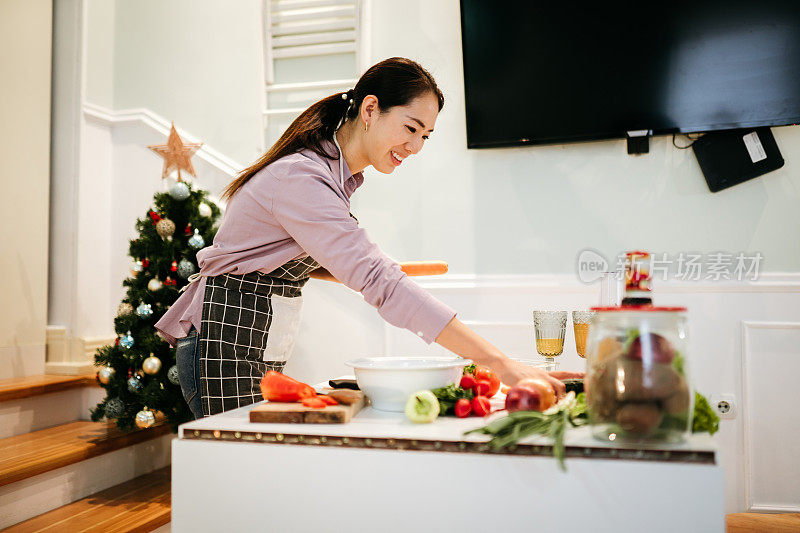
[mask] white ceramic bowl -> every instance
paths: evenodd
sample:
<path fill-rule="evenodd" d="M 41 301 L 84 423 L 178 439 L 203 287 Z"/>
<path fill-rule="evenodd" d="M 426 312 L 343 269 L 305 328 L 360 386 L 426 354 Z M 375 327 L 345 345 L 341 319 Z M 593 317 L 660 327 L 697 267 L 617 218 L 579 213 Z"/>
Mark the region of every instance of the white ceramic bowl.
<path fill-rule="evenodd" d="M 373 408 L 384 411 L 403 412 L 409 396 L 417 391 L 442 387 L 459 382 L 464 367 L 472 363 L 468 358 L 444 357 L 368 357 L 347 361 L 347 365 L 353 368 L 358 386 L 370 400 Z"/>

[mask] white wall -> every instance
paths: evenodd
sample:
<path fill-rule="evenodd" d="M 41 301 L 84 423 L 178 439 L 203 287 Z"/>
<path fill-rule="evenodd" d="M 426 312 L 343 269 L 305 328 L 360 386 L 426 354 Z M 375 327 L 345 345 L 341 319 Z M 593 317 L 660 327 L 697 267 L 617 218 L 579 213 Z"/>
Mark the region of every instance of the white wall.
<path fill-rule="evenodd" d="M 45 356 L 45 330 L 47 323 L 48 228 L 49 202 L 52 1 L 4 0 L 0 4 L 0 95 L 0 177 L 2 181 L 3 223 L 0 232 L 0 362 L 0 379 L 37 374 L 43 372 Z"/>

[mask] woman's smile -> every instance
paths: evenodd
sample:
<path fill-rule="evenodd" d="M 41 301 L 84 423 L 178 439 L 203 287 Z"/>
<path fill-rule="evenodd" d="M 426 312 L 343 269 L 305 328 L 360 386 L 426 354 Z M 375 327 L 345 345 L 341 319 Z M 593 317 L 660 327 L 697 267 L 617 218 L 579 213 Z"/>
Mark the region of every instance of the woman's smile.
<path fill-rule="evenodd" d="M 396 151 L 392 150 L 390 153 L 392 162 L 395 166 L 399 166 L 402 162 L 405 157 L 406 156 L 400 156 Z"/>

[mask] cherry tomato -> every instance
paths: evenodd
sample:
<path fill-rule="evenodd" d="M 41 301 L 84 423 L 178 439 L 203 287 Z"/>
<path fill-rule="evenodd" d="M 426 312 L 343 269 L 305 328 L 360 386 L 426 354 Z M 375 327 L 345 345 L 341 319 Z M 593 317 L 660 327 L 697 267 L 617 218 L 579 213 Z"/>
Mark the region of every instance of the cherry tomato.
<path fill-rule="evenodd" d="M 467 390 L 471 390 L 475 385 L 475 378 L 469 374 L 464 374 L 461 379 L 459 386 L 463 389 Z"/>
<path fill-rule="evenodd" d="M 490 386 L 489 390 L 486 394 L 487 397 L 491 398 L 497 393 L 501 385 L 501 380 L 492 370 L 487 367 L 478 365 L 476 368 L 474 375 L 476 380 L 485 380 L 489 381 Z"/>
<path fill-rule="evenodd" d="M 491 412 L 491 406 L 489 398 L 480 395 L 474 397 L 472 401 L 472 409 L 474 413 L 478 416 L 485 416 Z"/>
<path fill-rule="evenodd" d="M 489 380 L 477 380 L 473 389 L 476 396 L 488 396 L 489 391 L 491 386 Z"/>
<path fill-rule="evenodd" d="M 464 418 L 469 416 L 472 410 L 472 403 L 467 398 L 462 398 L 457 401 L 454 408 L 456 416 L 460 418 Z"/>

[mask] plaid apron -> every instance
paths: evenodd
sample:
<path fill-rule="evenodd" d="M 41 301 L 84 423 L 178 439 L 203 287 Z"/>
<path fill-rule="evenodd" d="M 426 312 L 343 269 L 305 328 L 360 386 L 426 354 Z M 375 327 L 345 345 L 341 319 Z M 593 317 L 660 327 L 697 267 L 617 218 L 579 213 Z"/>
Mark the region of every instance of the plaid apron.
<path fill-rule="evenodd" d="M 321 266 L 309 256 L 300 259 L 289 261 L 268 274 L 253 272 L 244 275 L 224 274 L 208 278 L 205 287 L 200 339 L 200 389 L 204 415 L 208 416 L 261 401 L 260 382 L 267 370 L 282 372 L 294 346 L 299 325 L 302 303 L 301 290 L 309 278 L 309 273 Z"/>

